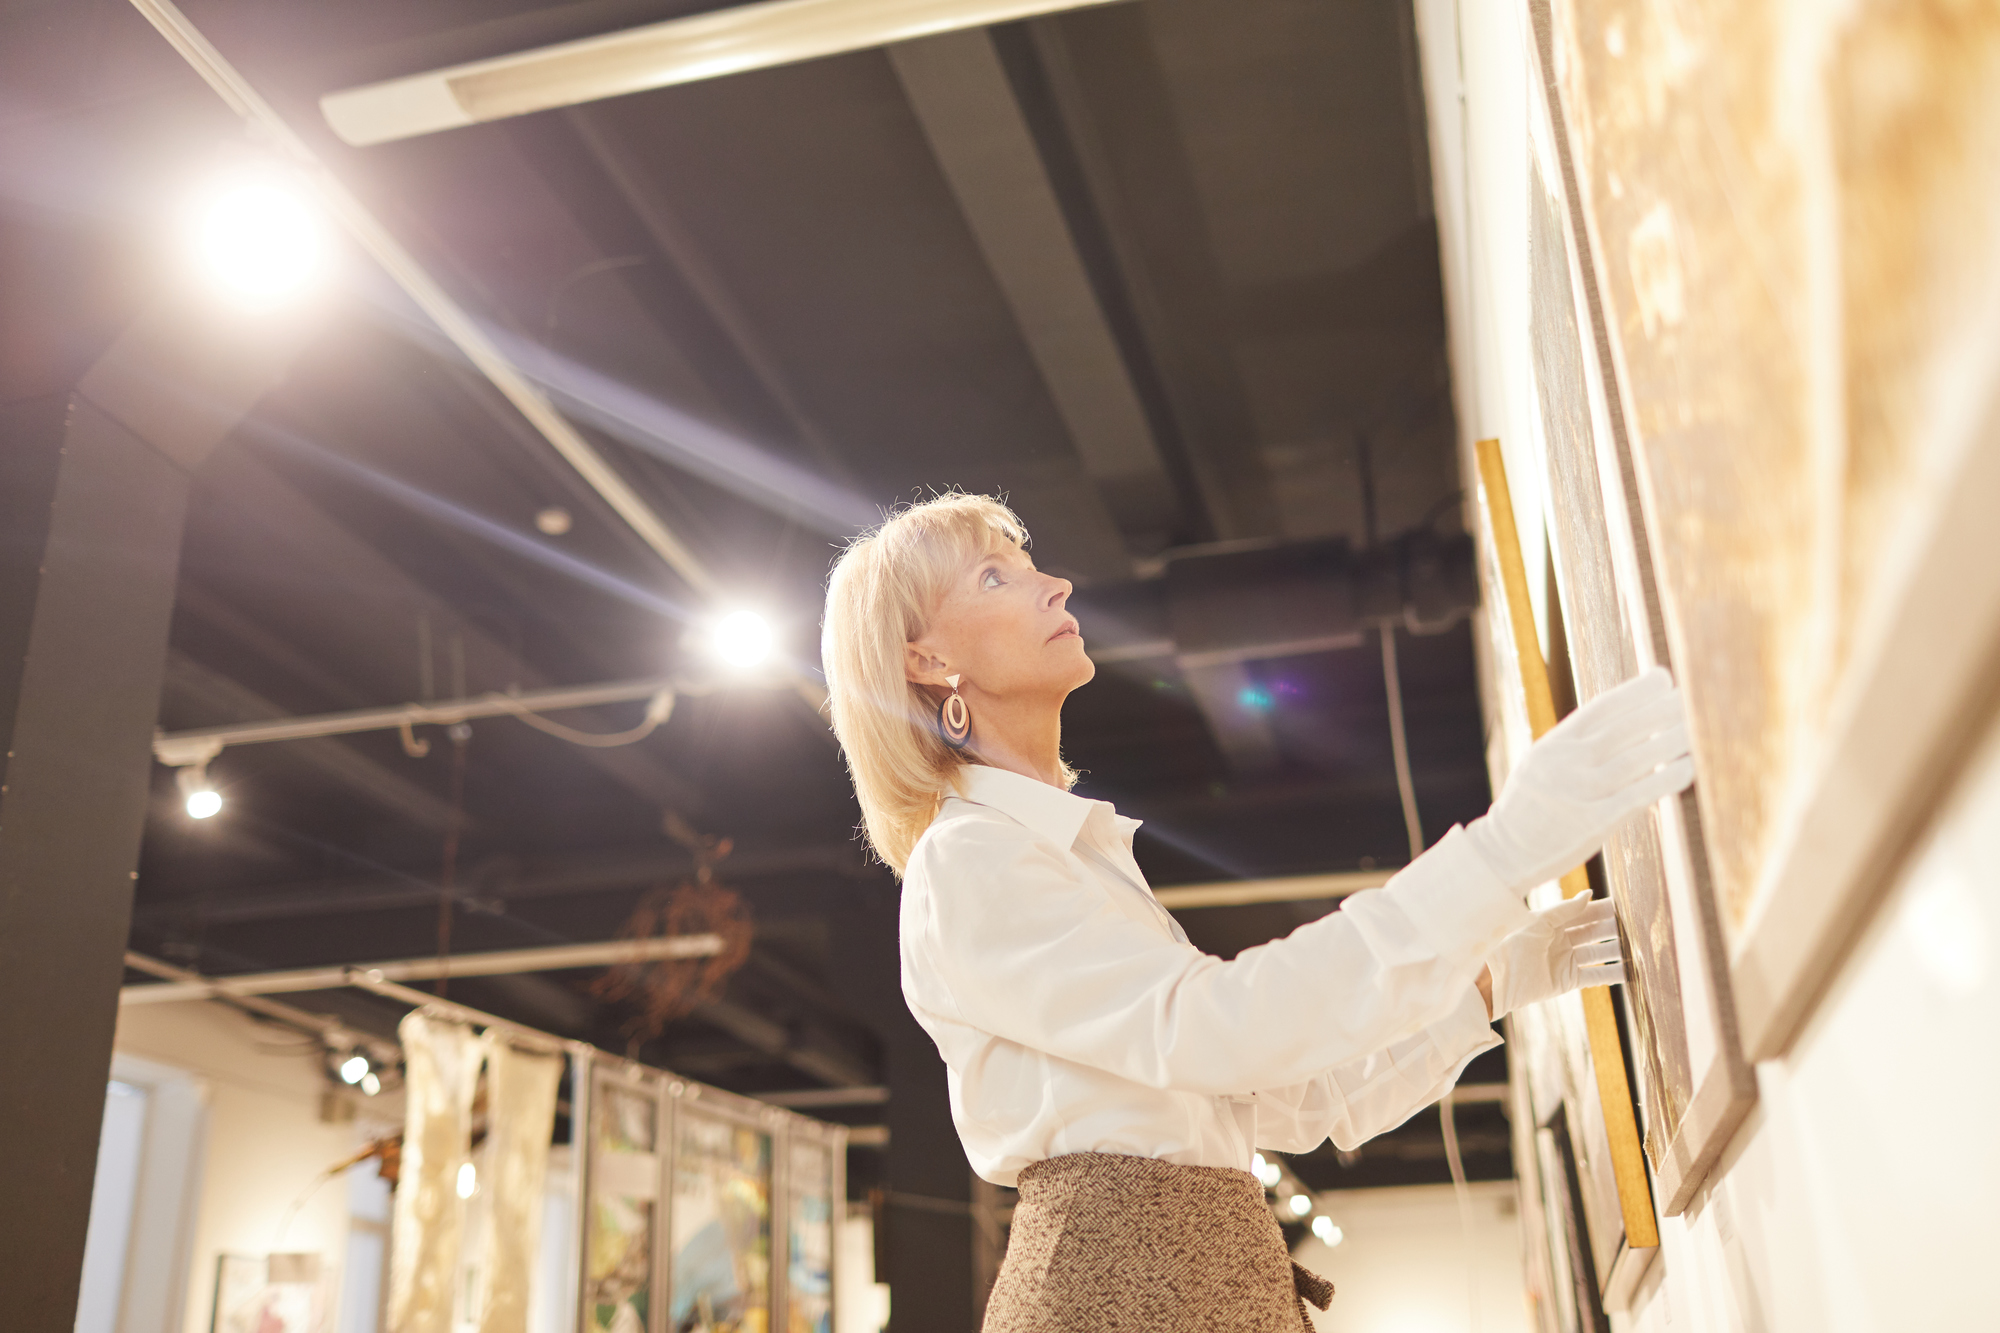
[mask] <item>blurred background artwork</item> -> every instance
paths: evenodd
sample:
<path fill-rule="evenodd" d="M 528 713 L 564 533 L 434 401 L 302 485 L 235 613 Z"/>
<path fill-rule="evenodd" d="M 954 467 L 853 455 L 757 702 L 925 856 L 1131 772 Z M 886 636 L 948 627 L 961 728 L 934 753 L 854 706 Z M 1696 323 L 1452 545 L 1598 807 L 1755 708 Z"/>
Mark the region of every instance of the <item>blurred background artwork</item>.
<path fill-rule="evenodd" d="M 772 1144 L 769 1133 L 684 1102 L 678 1110 L 672 1219 L 673 1296 L 669 1322 L 673 1333 L 766 1333 L 770 1325 Z"/>
<path fill-rule="evenodd" d="M 318 1253 L 276 1253 L 262 1256 L 224 1255 L 217 1260 L 214 1333 L 323 1333 L 328 1306 L 323 1259 Z"/>

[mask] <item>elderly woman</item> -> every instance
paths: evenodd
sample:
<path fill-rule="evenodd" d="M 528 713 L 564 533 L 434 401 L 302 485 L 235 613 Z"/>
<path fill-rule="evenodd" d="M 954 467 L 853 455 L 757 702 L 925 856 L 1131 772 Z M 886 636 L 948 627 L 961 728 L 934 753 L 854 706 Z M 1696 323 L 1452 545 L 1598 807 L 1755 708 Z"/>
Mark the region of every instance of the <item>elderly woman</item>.
<path fill-rule="evenodd" d="M 1693 776 L 1680 700 L 1664 672 L 1649 673 L 1592 701 L 1531 747 L 1489 814 L 1451 832 L 1385 886 L 1348 897 L 1339 910 L 1226 962 L 1198 951 L 1153 896 L 1131 851 L 1138 822 L 1070 791 L 1077 777 L 1061 755 L 1061 707 L 1095 673 L 1063 579 L 1035 569 L 1021 523 L 997 500 L 952 493 L 902 511 L 846 550 L 831 574 L 823 636 L 832 712 L 873 850 L 902 877 L 901 958 L 905 999 L 948 1065 L 951 1106 L 968 1159 L 982 1178 L 1021 1190 L 1008 1252 L 987 1308 L 987 1333 L 1207 1330 L 1266 1333 L 1310 1327 L 1301 1296 L 1324 1306 L 1330 1286 L 1293 1266 L 1249 1163 L 1256 1147 L 1303 1153 L 1327 1139 L 1351 1149 L 1441 1097 L 1474 1055 L 1498 1043 L 1489 1021 L 1523 1004 L 1624 977 L 1609 903 L 1575 899 L 1536 913 L 1522 895 L 1587 859 L 1621 819 L 1686 786 Z"/>

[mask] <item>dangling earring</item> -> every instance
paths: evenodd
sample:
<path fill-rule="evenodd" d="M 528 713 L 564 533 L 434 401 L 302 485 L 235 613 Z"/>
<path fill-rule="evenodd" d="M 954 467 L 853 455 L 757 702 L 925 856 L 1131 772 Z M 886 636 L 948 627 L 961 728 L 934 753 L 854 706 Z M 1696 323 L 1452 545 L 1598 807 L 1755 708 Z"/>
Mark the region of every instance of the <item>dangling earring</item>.
<path fill-rule="evenodd" d="M 955 674 L 945 678 L 953 691 L 939 706 L 938 729 L 941 738 L 952 750 L 963 750 L 969 742 L 970 730 L 969 708 L 957 690 L 962 676 Z"/>

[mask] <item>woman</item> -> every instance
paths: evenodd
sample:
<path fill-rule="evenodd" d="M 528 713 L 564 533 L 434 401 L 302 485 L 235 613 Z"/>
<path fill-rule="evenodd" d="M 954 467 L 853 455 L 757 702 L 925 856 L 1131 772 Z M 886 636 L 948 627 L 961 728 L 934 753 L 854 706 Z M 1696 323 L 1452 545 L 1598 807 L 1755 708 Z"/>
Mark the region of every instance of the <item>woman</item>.
<path fill-rule="evenodd" d="M 1383 888 L 1349 896 L 1340 910 L 1227 962 L 1199 953 L 1149 890 L 1130 850 L 1138 823 L 1068 791 L 1077 777 L 1060 756 L 1060 708 L 1095 672 L 1066 601 L 1072 585 L 1034 569 L 1019 520 L 996 500 L 953 493 L 903 511 L 846 550 L 831 575 L 823 641 L 833 715 L 873 849 L 902 877 L 901 954 L 905 999 L 946 1060 L 954 1119 L 971 1163 L 983 1178 L 1021 1190 L 1007 1256 L 987 1306 L 987 1333 L 1211 1329 L 1263 1333 L 1300 1329 L 1305 1294 L 1324 1307 L 1330 1286 L 1293 1266 L 1249 1163 L 1256 1147 L 1303 1153 L 1328 1138 L 1351 1149 L 1439 1098 L 1475 1054 L 1498 1043 L 1490 1019 L 1574 987 L 1623 980 L 1610 903 L 1580 899 L 1532 913 L 1522 895 L 1588 858 L 1618 821 L 1692 781 L 1684 723 L 1674 687 L 1658 670 L 1595 699 L 1532 747 L 1489 814 L 1451 832 Z"/>

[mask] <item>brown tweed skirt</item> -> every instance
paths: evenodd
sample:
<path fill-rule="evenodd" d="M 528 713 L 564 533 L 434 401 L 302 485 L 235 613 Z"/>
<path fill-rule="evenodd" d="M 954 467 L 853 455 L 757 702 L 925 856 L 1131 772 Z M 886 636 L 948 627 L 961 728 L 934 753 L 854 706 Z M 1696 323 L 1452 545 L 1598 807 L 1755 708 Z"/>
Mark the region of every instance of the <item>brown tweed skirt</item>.
<path fill-rule="evenodd" d="M 1212 1333 L 1299 1333 L 1312 1327 L 1303 1299 L 1325 1310 L 1334 1291 L 1330 1282 L 1293 1264 L 1260 1184 L 1246 1171 L 1177 1165 L 1148 1158 L 1081 1152 L 1034 1163 L 1022 1172 L 1008 1249 L 987 1306 L 982 1333 Z"/>

